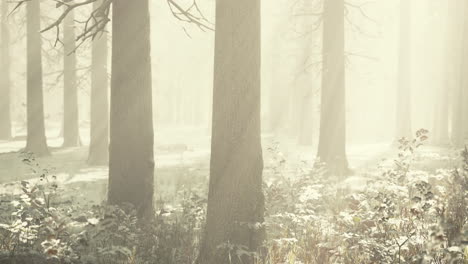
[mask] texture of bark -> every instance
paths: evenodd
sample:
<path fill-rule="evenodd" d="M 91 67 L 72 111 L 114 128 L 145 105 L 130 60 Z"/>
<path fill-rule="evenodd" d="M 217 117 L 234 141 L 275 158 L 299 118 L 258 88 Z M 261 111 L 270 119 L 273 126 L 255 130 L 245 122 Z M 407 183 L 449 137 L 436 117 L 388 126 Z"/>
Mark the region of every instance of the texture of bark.
<path fill-rule="evenodd" d="M 206 228 L 198 263 L 207 264 L 229 263 L 228 253 L 233 255 L 230 263 L 252 263 L 252 259 L 244 255 L 239 259 L 235 252 L 227 252 L 227 245 L 234 246 L 234 250 L 241 249 L 251 252 L 257 251 L 263 240 L 264 200 L 262 189 L 262 180 L 263 162 L 260 131 L 260 89 L 261 85 L 260 74 L 261 55 L 260 0 L 217 0 L 216 12 L 215 60 L 213 102 L 213 116 L 211 150 L 210 177 Z"/>
<path fill-rule="evenodd" d="M 0 140 L 6 140 L 10 139 L 12 135 L 11 132 L 12 128 L 11 123 L 11 93 L 10 66 L 10 36 L 8 20 L 8 4 L 5 0 L 1 4 L 1 25 L 1 29 L 0 64 L 0 132 Z"/>
<path fill-rule="evenodd" d="M 27 138 L 26 151 L 31 152 L 38 156 L 43 156 L 49 154 L 46 138 L 45 131 L 43 92 L 42 69 L 41 38 L 40 31 L 40 1 L 29 1 L 26 3 L 27 23 Z"/>
<path fill-rule="evenodd" d="M 74 23 L 75 25 L 74 16 L 74 11 L 72 10 L 63 21 L 64 35 L 63 41 L 64 43 L 64 105 L 63 126 L 63 147 L 73 147 L 80 146 L 81 144 L 79 133 L 79 121 L 78 96 L 76 70 L 76 52 L 75 54 L 76 45 Z"/>
<path fill-rule="evenodd" d="M 108 164 L 109 154 L 109 105 L 108 90 L 109 88 L 107 63 L 108 55 L 107 33 L 105 31 L 93 41 L 92 46 L 91 92 L 90 117 L 90 144 L 89 149 L 88 164 L 93 165 L 104 165 Z M 93 4 L 96 9 L 102 1 L 98 1 Z"/>
<path fill-rule="evenodd" d="M 330 174 L 341 176 L 349 173 L 348 163 L 346 155 L 346 123 L 345 100 L 345 63 L 344 50 L 345 44 L 344 21 L 344 0 L 329 0 L 324 2 L 323 27 L 323 66 L 322 79 L 321 102 L 320 131 L 318 150 L 318 157 L 321 162 L 325 164 Z"/>
<path fill-rule="evenodd" d="M 113 204 L 131 203 L 136 207 L 139 216 L 143 218 L 153 214 L 154 171 L 154 155 L 153 150 L 154 144 L 152 108 L 151 63 L 150 36 L 150 27 L 149 4 L 148 0 L 114 0 L 112 8 L 112 64 L 110 118 L 109 176 L 108 203 Z"/>

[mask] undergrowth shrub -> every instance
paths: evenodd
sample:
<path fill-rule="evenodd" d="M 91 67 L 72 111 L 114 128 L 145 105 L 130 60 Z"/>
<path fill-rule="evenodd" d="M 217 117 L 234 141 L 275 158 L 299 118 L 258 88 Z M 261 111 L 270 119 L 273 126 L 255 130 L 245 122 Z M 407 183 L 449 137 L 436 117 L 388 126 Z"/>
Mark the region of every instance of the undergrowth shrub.
<path fill-rule="evenodd" d="M 468 149 L 463 150 L 459 168 L 455 169 L 442 168 L 433 172 L 414 169 L 413 164 L 418 157 L 418 150 L 427 139 L 427 130 L 419 130 L 413 140 L 402 139 L 395 159 L 384 162 L 374 171 L 366 172 L 367 186 L 356 192 L 341 179 L 329 178 L 324 169 L 311 163 L 290 164 L 276 145 L 268 149 L 271 159 L 266 165 L 264 187 L 266 202 L 265 226 L 267 237 L 261 252 L 248 252 L 243 248 L 230 244 L 219 245 L 222 249 L 227 250 L 232 257 L 248 254 L 256 258 L 256 264 L 316 264 L 337 263 L 350 264 L 383 263 L 432 263 L 436 264 L 455 263 L 465 264 L 468 258 L 467 240 L 468 198 Z M 62 199 L 68 188 L 59 185 L 51 170 L 41 168 L 32 155 L 26 155 L 23 159 L 38 180 L 23 181 L 19 184 L 22 194 L 0 198 L 0 263 L 21 263 L 134 264 L 182 264 L 195 263 L 204 227 L 206 210 L 206 189 L 200 188 L 180 190 L 172 202 L 158 200 L 155 218 L 140 222 L 132 205 L 113 206 L 75 203 Z"/>
<path fill-rule="evenodd" d="M 363 191 L 350 191 L 334 179 L 326 179 L 322 168 L 315 168 L 306 164 L 312 171 L 298 170 L 293 175 L 285 162 L 273 162 L 272 175 L 270 182 L 266 184 L 267 210 L 266 224 L 270 238 L 265 245 L 268 253 L 258 263 L 272 264 L 289 263 L 293 264 L 328 263 L 466 263 L 468 257 L 466 225 L 468 217 L 467 177 L 468 173 L 468 150 L 463 150 L 463 160 L 461 168 L 456 170 L 440 169 L 434 174 L 423 171 L 414 170 L 411 166 L 417 156 L 417 151 L 428 138 L 428 130 L 419 130 L 414 139 L 400 139 L 397 157 L 388 165 L 383 165 L 378 171 L 372 172 L 373 176 Z M 283 160 L 281 153 L 275 148 L 271 148 L 273 159 Z"/>
<path fill-rule="evenodd" d="M 138 221 L 134 207 L 130 205 L 113 206 L 109 205 L 74 205 L 60 200 L 61 192 L 67 190 L 58 187 L 55 176 L 49 176 L 49 170 L 40 168 L 33 156 L 28 154 L 22 161 L 30 167 L 33 174 L 39 177 L 37 181 L 24 181 L 20 182 L 22 194 L 12 197 L 9 204 L 2 203 L 2 212 L 0 224 L 0 263 L 28 264 L 33 263 L 84 263 L 89 264 L 150 263 L 160 264 L 175 263 L 193 263 L 196 257 L 201 232 L 204 221 L 206 200 L 194 192 L 185 190 L 177 206 L 161 205 L 154 218 L 147 221 Z"/>

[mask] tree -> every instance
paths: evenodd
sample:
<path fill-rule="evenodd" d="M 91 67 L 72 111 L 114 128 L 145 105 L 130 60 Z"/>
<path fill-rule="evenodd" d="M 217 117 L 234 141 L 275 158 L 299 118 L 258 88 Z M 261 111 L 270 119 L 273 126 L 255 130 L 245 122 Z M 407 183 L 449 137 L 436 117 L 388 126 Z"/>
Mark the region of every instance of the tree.
<path fill-rule="evenodd" d="M 109 133 L 109 123 L 108 82 L 108 77 L 107 62 L 108 54 L 107 33 L 105 30 L 92 42 L 91 96 L 90 137 L 90 141 L 88 163 L 91 165 L 105 165 L 108 163 Z M 94 3 L 94 9 L 98 8 L 101 3 L 100 1 Z"/>
<path fill-rule="evenodd" d="M 310 66 L 303 62 L 308 60 L 311 56 L 311 50 L 313 50 L 314 43 L 311 28 L 314 25 L 311 22 L 311 16 L 298 16 L 297 20 L 299 28 L 304 32 L 302 38 L 305 38 L 300 43 L 299 47 L 300 51 L 300 58 L 297 64 L 298 70 L 301 74 L 297 80 L 300 89 L 298 101 L 298 112 L 296 113 L 299 117 L 299 123 L 298 127 L 299 131 L 298 140 L 298 145 L 305 146 L 309 146 L 313 144 L 313 132 L 314 128 L 313 124 L 314 104 L 314 91 L 312 75 L 307 68 Z M 300 14 L 304 13 L 305 11 L 313 13 L 312 1 L 303 0 L 299 5 L 299 10 Z M 304 58 L 308 58 L 305 61 Z"/>
<path fill-rule="evenodd" d="M 400 0 L 400 28 L 399 51 L 398 76 L 397 98 L 396 129 L 396 139 L 398 140 L 404 137 L 408 139 L 412 137 L 411 120 L 411 1 L 404 0 Z"/>
<path fill-rule="evenodd" d="M 216 4 L 216 24 L 212 129 L 210 177 L 206 228 L 199 259 L 199 263 L 204 264 L 228 263 L 226 248 L 219 250 L 219 246 L 230 244 L 247 251 L 256 251 L 263 241 L 263 228 L 257 228 L 264 222 L 264 197 L 262 191 L 262 179 L 263 163 L 260 130 L 260 67 L 261 59 L 260 0 L 218 0 Z M 242 263 L 248 263 L 252 263 L 248 256 L 242 256 Z M 239 259 L 232 257 L 232 263 L 241 263 Z"/>
<path fill-rule="evenodd" d="M 448 56 L 448 82 L 449 90 L 452 94 L 451 99 L 451 141 L 454 146 L 462 146 L 464 142 L 463 135 L 464 137 L 463 110 L 463 75 L 462 70 L 467 68 L 464 58 L 465 50 L 464 46 L 468 30 L 464 24 L 463 8 L 464 4 L 462 0 L 449 1 L 449 11 L 448 40 L 449 49 Z"/>
<path fill-rule="evenodd" d="M 8 19 L 8 3 L 5 1 L 3 1 L 1 7 L 1 49 L 0 54 L 1 58 L 0 67 L 0 140 L 11 139 L 11 113 L 10 109 L 11 105 L 10 91 L 11 87 L 10 76 L 10 39 Z"/>
<path fill-rule="evenodd" d="M 429 10 L 431 17 L 431 23 L 428 24 L 427 28 L 428 34 L 428 38 L 432 38 L 434 29 L 440 32 L 444 32 L 445 38 L 439 38 L 439 40 L 435 41 L 435 49 L 434 54 L 436 54 L 436 59 L 444 62 L 443 65 L 432 65 L 431 69 L 433 69 L 432 74 L 437 74 L 442 77 L 436 84 L 435 91 L 436 89 L 435 107 L 432 142 L 436 145 L 447 145 L 450 143 L 449 134 L 449 100 L 450 102 L 449 89 L 451 80 L 449 78 L 451 66 L 451 62 L 448 55 L 451 53 L 451 47 L 452 43 L 448 42 L 451 38 L 450 28 L 447 27 L 449 23 L 440 23 L 440 14 L 434 10 L 445 9 L 449 11 L 448 7 L 451 3 L 444 3 L 440 1 L 436 1 L 430 6 Z"/>
<path fill-rule="evenodd" d="M 129 203 L 135 206 L 140 217 L 152 215 L 153 211 L 154 173 L 154 156 L 153 149 L 154 143 L 152 109 L 151 63 L 150 40 L 150 21 L 148 0 L 114 0 L 112 4 L 112 62 L 110 122 L 109 175 L 108 203 L 113 204 Z"/>
<path fill-rule="evenodd" d="M 42 61 L 41 46 L 40 23 L 40 1 L 26 1 L 27 23 L 27 141 L 25 150 L 33 153 L 39 156 L 48 155 L 49 151 L 47 145 L 45 129 L 42 76 Z"/>
<path fill-rule="evenodd" d="M 78 98 L 76 71 L 76 41 L 74 25 L 75 24 L 74 17 L 74 10 L 71 10 L 65 18 L 63 23 L 64 45 L 64 95 L 63 136 L 64 139 L 63 144 L 64 147 L 73 147 L 81 145 L 79 134 L 79 121 Z"/>
<path fill-rule="evenodd" d="M 330 0 L 324 1 L 323 22 L 323 57 L 321 98 L 320 131 L 318 150 L 318 158 L 324 163 L 330 174 L 343 175 L 349 172 L 346 154 L 346 134 L 345 89 L 345 61 L 344 52 L 345 44 L 344 21 L 344 0 Z"/>
<path fill-rule="evenodd" d="M 305 92 L 304 96 L 303 94 L 300 110 L 301 108 L 300 115 L 301 113 L 300 124 L 299 129 L 298 144 L 302 146 L 309 146 L 313 144 L 313 110 L 314 112 L 313 105 L 313 90 L 310 86 Z"/>
<path fill-rule="evenodd" d="M 285 47 L 284 43 L 287 30 L 288 22 L 284 18 L 281 13 L 282 10 L 275 10 L 270 11 L 274 13 L 275 21 L 272 36 L 270 40 L 272 44 L 270 56 L 271 68 L 270 66 L 271 85 L 269 85 L 269 101 L 269 108 L 268 128 L 275 136 L 279 136 L 286 132 L 286 128 L 291 110 L 289 99 L 290 95 L 286 78 L 281 66 L 287 59 L 284 54 Z M 274 2 L 274 3 L 284 9 L 287 5 L 283 1 Z"/>

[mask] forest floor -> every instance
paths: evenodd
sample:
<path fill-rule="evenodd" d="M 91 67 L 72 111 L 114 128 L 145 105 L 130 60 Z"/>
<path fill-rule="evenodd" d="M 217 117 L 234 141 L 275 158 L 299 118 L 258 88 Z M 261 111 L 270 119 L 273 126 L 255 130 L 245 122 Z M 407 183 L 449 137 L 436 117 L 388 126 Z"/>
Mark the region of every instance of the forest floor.
<path fill-rule="evenodd" d="M 182 184 L 186 185 L 201 179 L 204 184 L 208 178 L 209 156 L 209 139 L 206 135 L 206 128 L 195 128 L 189 127 L 176 129 L 169 127 L 158 131 L 155 141 L 155 183 L 160 192 L 155 192 L 166 197 L 178 189 Z M 72 148 L 61 148 L 60 130 L 56 128 L 48 131 L 47 135 L 57 135 L 53 137 L 48 136 L 48 142 L 51 152 L 50 156 L 39 158 L 37 160 L 41 168 L 47 169 L 55 176 L 60 184 L 79 187 L 92 183 L 96 188 L 78 188 L 82 190 L 89 190 L 93 195 L 79 193 L 84 196 L 91 197 L 96 201 L 104 200 L 108 174 L 108 167 L 88 166 L 86 162 L 88 153 L 89 130 L 81 130 L 83 146 Z M 22 163 L 23 157 L 21 151 L 26 144 L 25 138 L 20 136 L 12 141 L 0 141 L 0 193 L 16 193 L 20 189 L 11 188 L 22 180 L 30 180 L 34 178 L 29 165 Z M 347 179 L 346 183 L 358 188 L 364 179 L 365 171 L 369 168 L 374 167 L 383 159 L 390 157 L 396 150 L 388 143 L 383 142 L 372 144 L 351 144 L 347 150 L 350 167 L 354 170 L 353 176 Z M 287 161 L 298 164 L 304 161 L 310 163 L 314 160 L 316 146 L 304 147 L 297 147 L 292 140 L 281 143 L 274 143 L 270 134 L 263 135 L 264 143 L 264 159 L 266 165 L 271 158 L 271 153 L 268 149 L 277 144 L 279 150 Z M 447 150 L 427 148 L 427 153 L 443 152 Z"/>
<path fill-rule="evenodd" d="M 197 188 L 207 183 L 209 175 L 209 159 L 210 147 L 206 128 L 187 127 L 183 128 L 167 127 L 158 131 L 155 140 L 155 175 L 156 199 L 170 201 L 183 189 Z M 51 175 L 56 176 L 58 184 L 69 190 L 77 190 L 68 193 L 76 198 L 81 198 L 88 202 L 99 203 L 105 199 L 107 186 L 108 168 L 103 166 L 90 166 L 86 163 L 88 152 L 89 136 L 89 130 L 83 128 L 81 135 L 82 146 L 71 148 L 61 148 L 60 128 L 47 130 L 47 135 L 57 135 L 53 137 L 48 136 L 48 142 L 51 152 L 50 156 L 37 158 L 40 168 L 48 170 Z M 343 188 L 359 191 L 366 187 L 366 182 L 372 178 L 372 174 L 381 164 L 395 157 L 398 151 L 394 144 L 386 142 L 368 144 L 348 144 L 347 149 L 348 161 L 353 174 L 340 183 Z M 12 141 L 0 141 L 0 194 L 17 194 L 21 192 L 19 181 L 26 180 L 36 181 L 40 179 L 31 171 L 31 167 L 23 162 L 23 155 L 21 151 L 26 144 L 25 136 L 20 136 Z M 263 134 L 264 160 L 265 164 L 264 179 L 267 180 L 272 176 L 270 168 L 276 166 L 273 156 L 279 154 L 289 164 L 290 176 L 294 177 L 294 169 L 312 164 L 316 153 L 316 146 L 297 146 L 294 140 L 283 139 L 280 144 L 269 134 Z M 454 158 L 457 154 L 455 149 L 424 146 L 419 150 L 420 166 L 428 170 L 433 170 L 444 167 L 455 166 L 453 162 Z"/>
<path fill-rule="evenodd" d="M 164 195 L 168 194 L 181 183 L 185 184 L 194 182 L 198 179 L 208 179 L 208 174 L 210 146 L 206 128 L 195 128 L 191 127 L 179 128 L 168 127 L 159 130 L 155 140 L 155 183 Z M 88 153 L 89 131 L 85 129 L 81 131 L 83 146 L 72 148 L 61 148 L 60 130 L 56 128 L 48 131 L 47 135 L 57 135 L 47 139 L 52 155 L 36 159 L 41 167 L 49 170 L 51 174 L 57 176 L 57 180 L 62 184 L 82 186 L 88 183 L 98 184 L 105 191 L 108 171 L 106 167 L 88 166 L 86 162 Z M 379 142 L 381 143 L 353 144 L 347 145 L 347 154 L 349 165 L 354 173 L 342 183 L 351 188 L 362 188 L 369 177 L 368 172 L 376 169 L 382 161 L 396 157 L 397 149 L 394 144 L 387 142 Z M 12 141 L 0 141 L 0 193 L 5 192 L 10 193 L 14 190 L 3 186 L 9 186 L 20 181 L 34 178 L 28 165 L 24 164 L 21 151 L 26 144 L 25 138 L 20 136 Z M 263 134 L 265 168 L 271 165 L 271 148 L 275 147 L 288 162 L 298 166 L 302 163 L 311 163 L 315 158 L 316 146 L 305 147 L 296 145 L 293 140 L 284 140 L 280 143 L 275 142 L 270 134 Z M 455 149 L 425 146 L 418 151 L 421 158 L 427 157 L 431 167 L 437 167 L 433 160 L 440 160 L 443 167 L 451 165 L 444 162 L 452 160 L 456 153 Z M 99 191 L 98 196 L 92 195 L 97 200 L 102 200 L 106 193 Z M 268 178 L 268 170 L 263 177 Z"/>
<path fill-rule="evenodd" d="M 348 161 L 353 174 L 343 179 L 325 178 L 313 167 L 316 146 L 298 147 L 293 140 L 282 140 L 278 144 L 270 134 L 263 134 L 265 195 L 267 200 L 267 224 L 270 236 L 269 242 L 283 247 L 273 246 L 270 250 L 284 260 L 292 255 L 303 261 L 290 263 L 334 263 L 341 257 L 340 263 L 369 263 L 362 259 L 355 259 L 367 247 L 367 260 L 380 259 L 379 263 L 394 263 L 396 254 L 404 247 L 398 241 L 409 240 L 420 248 L 428 241 L 420 238 L 427 235 L 428 225 L 437 225 L 436 211 L 427 212 L 426 220 L 413 224 L 410 237 L 406 225 L 395 228 L 396 236 L 387 237 L 388 230 L 394 223 L 415 222 L 407 212 L 412 211 L 414 206 L 425 207 L 427 201 L 415 202 L 411 197 L 423 182 L 434 184 L 427 193 L 436 193 L 440 208 L 452 203 L 449 189 L 454 185 L 445 185 L 451 178 L 452 171 L 461 165 L 460 150 L 423 145 L 410 151 L 403 151 L 394 144 L 387 142 L 368 144 L 348 144 L 347 149 Z M 156 205 L 159 212 L 177 212 L 180 218 L 171 224 L 172 229 L 177 222 L 185 233 L 184 241 L 198 240 L 199 232 L 187 233 L 187 229 L 203 224 L 204 213 L 200 213 L 206 205 L 206 198 L 209 173 L 209 160 L 210 146 L 206 128 L 178 128 L 169 127 L 158 130 L 155 140 L 155 193 Z M 36 159 L 39 167 L 47 170 L 49 176 L 55 176 L 62 202 L 81 208 L 102 204 L 106 197 L 108 171 L 106 167 L 91 167 L 86 164 L 87 155 L 88 131 L 81 131 L 83 146 L 74 148 L 61 148 L 60 128 L 48 131 L 51 156 Z M 13 141 L 0 141 L 0 207 L 2 202 L 9 203 L 11 195 L 20 197 L 23 191 L 21 181 L 26 180 L 31 183 L 39 182 L 39 175 L 33 172 L 35 168 L 24 162 L 21 150 L 25 145 L 25 140 L 19 137 Z M 399 204 L 400 214 L 391 213 L 391 224 L 381 222 L 374 234 L 368 234 L 369 222 L 360 219 L 373 219 L 372 225 L 378 222 L 379 212 L 371 213 L 374 209 L 367 204 L 369 200 L 375 200 L 379 203 L 387 203 L 389 198 Z M 177 242 L 171 250 L 190 252 L 196 252 L 196 244 L 184 245 Z M 194 197 L 199 197 L 193 209 L 186 211 L 187 196 Z M 408 259 L 416 254 L 412 248 L 406 247 L 404 259 Z M 368 241 L 356 251 L 351 250 L 356 241 Z M 189 263 L 187 259 L 176 261 L 172 259 L 161 263 Z M 467 189 L 452 192 L 463 196 Z M 300 232 L 318 232 L 303 237 Z M 401 176 L 406 177 L 402 183 L 395 179 Z M 321 255 L 324 248 L 328 252 L 325 257 Z M 287 263 L 271 260 L 267 263 Z M 308 249 L 303 248 L 304 243 L 314 245 L 308 245 Z M 191 223 L 183 222 L 184 217 Z M 360 204 L 359 209 L 355 207 L 356 203 Z M 468 258 L 468 250 L 464 253 Z M 386 214 L 382 219 L 389 218 Z M 436 203 L 431 203 L 434 209 Z M 330 227 L 324 229 L 321 225 Z"/>

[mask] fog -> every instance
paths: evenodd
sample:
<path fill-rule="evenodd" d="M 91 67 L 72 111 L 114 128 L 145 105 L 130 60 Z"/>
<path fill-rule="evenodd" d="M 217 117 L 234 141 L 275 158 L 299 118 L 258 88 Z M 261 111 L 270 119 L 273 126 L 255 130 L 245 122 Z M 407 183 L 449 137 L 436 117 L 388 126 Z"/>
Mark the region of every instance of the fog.
<path fill-rule="evenodd" d="M 239 263 L 259 264 L 302 263 L 465 263 L 468 258 L 468 155 L 465 145 L 468 136 L 467 81 L 468 3 L 464 0 L 350 0 L 278 0 L 272 1 L 250 0 L 51 0 L 1 1 L 0 49 L 0 263 L 185 263 L 208 264 Z"/>
<path fill-rule="evenodd" d="M 380 1 L 369 3 L 356 1 L 355 7 L 349 6 L 346 27 L 346 87 L 347 139 L 352 143 L 391 142 L 394 138 L 396 119 L 396 91 L 398 75 L 399 1 Z M 164 1 L 151 1 L 151 30 L 153 69 L 153 83 L 155 126 L 178 125 L 188 125 L 207 126 L 210 118 L 214 38 L 214 32 L 202 32 L 195 26 L 182 23 L 175 19 Z M 269 115 L 270 103 L 269 99 L 273 89 L 277 89 L 284 94 L 284 103 L 274 106 L 286 116 L 297 116 L 288 104 L 296 91 L 307 89 L 313 90 L 314 97 L 319 98 L 320 91 L 321 29 L 319 16 L 306 14 L 320 12 L 320 3 L 305 4 L 299 1 L 262 2 L 262 121 L 266 132 Z M 411 73 L 412 102 L 411 115 L 414 128 L 432 128 L 433 124 L 435 97 L 437 90 L 447 82 L 445 77 L 447 42 L 448 3 L 440 1 L 422 1 L 412 1 L 411 36 Z M 59 56 L 63 56 L 60 45 L 53 47 L 56 32 L 47 32 L 43 34 L 45 54 L 44 64 L 51 66 L 45 70 L 45 112 L 51 125 L 61 121 L 61 95 L 60 69 Z M 11 34 L 15 40 L 12 65 L 13 85 L 12 101 L 20 107 L 11 107 L 16 122 L 22 122 L 26 110 L 20 105 L 25 104 L 24 85 L 24 41 L 24 26 L 18 23 L 19 30 Z M 85 45 L 77 50 L 79 70 L 80 123 L 89 123 L 89 73 L 90 55 Z M 193 113 L 192 106 L 202 117 L 201 123 L 195 124 L 190 120 L 176 121 L 178 114 L 171 102 L 179 103 L 186 120 Z M 214 23 L 214 1 L 206 1 L 199 4 L 205 15 Z M 314 121 L 314 143 L 318 138 L 318 116 Z M 320 100 L 314 100 L 314 112 L 318 115 Z M 18 10 L 12 18 L 20 21 L 22 10 Z M 281 129 L 290 130 L 291 124 L 284 123 Z M 50 19 L 42 18 L 44 28 Z M 290 135 L 297 135 L 297 131 L 290 131 Z M 58 13 L 53 9 L 49 13 Z"/>

